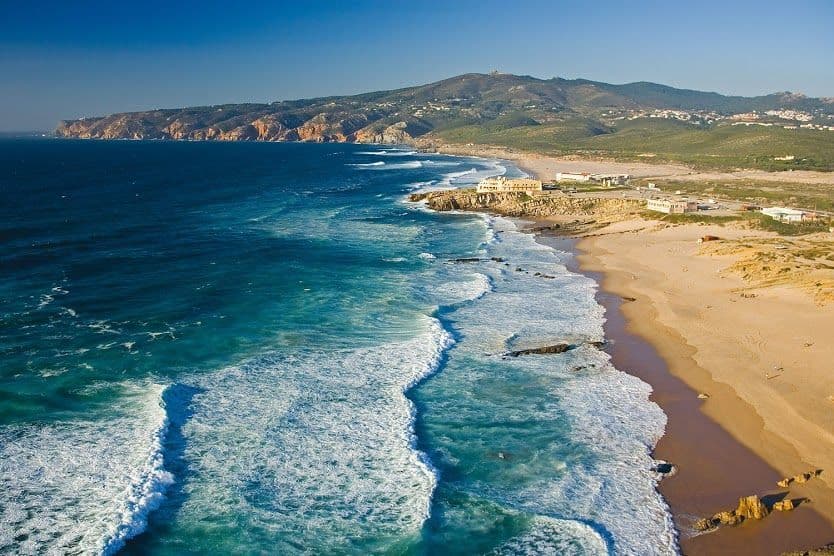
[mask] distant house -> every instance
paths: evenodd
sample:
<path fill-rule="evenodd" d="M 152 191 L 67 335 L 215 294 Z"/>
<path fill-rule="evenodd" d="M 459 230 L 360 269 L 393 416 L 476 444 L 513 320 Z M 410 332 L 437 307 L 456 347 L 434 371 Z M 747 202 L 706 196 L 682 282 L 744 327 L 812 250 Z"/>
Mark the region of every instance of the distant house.
<path fill-rule="evenodd" d="M 592 174 L 591 177 L 592 181 L 611 187 L 615 186 L 628 184 L 630 177 L 628 174 Z"/>
<path fill-rule="evenodd" d="M 528 178 L 507 178 L 503 176 L 498 176 L 482 179 L 477 186 L 477 192 L 509 192 L 526 193 L 541 192 L 543 188 L 540 180 Z"/>
<path fill-rule="evenodd" d="M 568 181 L 573 182 L 592 183 L 596 183 L 611 187 L 618 185 L 624 185 L 628 183 L 630 176 L 626 174 L 602 174 L 580 173 L 570 173 L 560 172 L 556 174 L 556 181 L 561 182 Z"/>
<path fill-rule="evenodd" d="M 556 181 L 559 182 L 565 181 L 582 182 L 591 182 L 591 173 L 566 173 L 560 172 L 556 174 Z"/>
<path fill-rule="evenodd" d="M 681 200 L 648 199 L 646 207 L 650 210 L 668 214 L 682 214 L 697 211 L 697 203 L 693 201 Z"/>
<path fill-rule="evenodd" d="M 783 207 L 769 207 L 761 210 L 761 213 L 781 222 L 801 222 L 805 217 L 806 213 L 800 210 Z"/>

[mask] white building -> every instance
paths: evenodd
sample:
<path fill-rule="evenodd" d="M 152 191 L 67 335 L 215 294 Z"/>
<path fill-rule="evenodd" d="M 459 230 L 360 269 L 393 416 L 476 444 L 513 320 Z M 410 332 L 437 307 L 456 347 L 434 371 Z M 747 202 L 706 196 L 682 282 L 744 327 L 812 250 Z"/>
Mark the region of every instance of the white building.
<path fill-rule="evenodd" d="M 482 179 L 477 186 L 477 192 L 517 192 L 530 193 L 542 191 L 542 181 L 529 178 L 507 178 L 503 176 L 499 176 Z"/>
<path fill-rule="evenodd" d="M 624 185 L 628 183 L 630 176 L 626 174 L 604 174 L 576 173 L 560 172 L 556 174 L 556 181 L 561 182 L 566 181 L 588 183 L 599 183 L 607 186 Z"/>
<path fill-rule="evenodd" d="M 800 210 L 783 207 L 771 207 L 769 208 L 765 208 L 761 210 L 762 213 L 776 220 L 783 222 L 801 222 L 805 216 L 804 212 Z"/>
<path fill-rule="evenodd" d="M 591 173 L 566 173 L 560 172 L 556 174 L 556 181 L 559 182 L 563 181 L 586 182 L 591 182 Z"/>
<path fill-rule="evenodd" d="M 681 200 L 647 199 L 646 209 L 669 214 L 682 214 L 697 211 L 697 203 L 693 201 Z"/>
<path fill-rule="evenodd" d="M 631 177 L 627 174 L 592 174 L 591 179 L 595 182 L 600 183 L 607 186 L 626 185 Z"/>

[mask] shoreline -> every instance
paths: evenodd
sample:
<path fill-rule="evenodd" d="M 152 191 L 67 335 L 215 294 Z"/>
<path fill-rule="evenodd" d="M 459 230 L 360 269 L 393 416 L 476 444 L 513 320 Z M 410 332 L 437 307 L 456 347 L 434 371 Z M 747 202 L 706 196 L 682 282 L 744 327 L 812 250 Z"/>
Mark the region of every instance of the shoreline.
<path fill-rule="evenodd" d="M 751 374 L 738 379 L 731 372 L 740 361 L 730 338 L 717 337 L 709 349 L 725 357 L 717 374 L 714 361 L 703 362 L 704 346 L 690 344 L 689 332 L 704 325 L 700 309 L 711 307 L 696 298 L 681 302 L 681 295 L 674 297 L 685 317 L 670 324 L 660 317 L 668 314 L 666 274 L 656 268 L 667 253 L 653 253 L 640 241 L 645 222 L 635 226 L 634 216 L 604 226 L 604 233 L 566 235 L 549 229 L 560 217 L 513 216 L 534 225 L 525 231 L 534 233 L 538 242 L 572 253 L 573 271 L 591 277 L 598 285 L 597 300 L 606 310 L 605 333 L 610 345 L 613 366 L 644 381 L 654 389 L 651 397 L 668 416 L 667 429 L 653 450 L 653 457 L 673 463 L 678 473 L 664 478 L 657 487 L 672 512 L 682 554 L 754 553 L 775 555 L 824 546 L 834 540 L 834 490 L 829 478 L 834 465 L 825 448 L 808 450 L 808 443 L 825 444 L 827 434 L 815 434 L 814 420 L 793 412 L 788 400 L 780 399 L 776 405 L 761 397 L 762 387 Z M 768 294 L 767 287 L 744 284 L 740 277 L 721 276 L 716 269 L 697 275 L 706 285 L 723 287 L 732 282 L 735 288 L 724 291 L 726 309 L 732 312 L 743 307 L 734 297 L 760 297 L 750 305 L 772 301 L 755 317 L 779 321 L 784 302 L 796 304 L 805 293 L 778 288 Z M 735 508 L 740 498 L 754 494 L 772 502 L 786 496 L 792 500 L 811 499 L 790 512 L 776 512 L 768 518 L 698 534 L 691 528 L 698 519 Z M 737 239 L 752 232 L 689 224 L 673 227 L 689 236 L 669 249 L 686 258 L 682 267 L 719 263 L 726 268 L 729 257 L 697 256 L 694 240 L 704 234 L 729 234 Z M 806 484 L 777 488 L 776 481 L 819 467 L 828 472 Z M 500 159 L 540 178 L 545 177 L 524 160 L 485 152 L 481 156 Z M 641 278 L 655 274 L 648 291 L 633 289 L 637 272 Z M 784 436 L 786 427 L 802 428 L 805 444 Z M 630 253 L 621 253 L 617 242 L 631 236 Z M 830 316 L 807 304 L 804 315 Z M 774 416 L 787 422 L 778 430 L 774 430 Z M 674 276 L 679 281 L 696 278 L 694 273 Z M 648 230 L 647 235 L 658 234 L 661 226 Z M 708 392 L 708 400 L 698 399 L 701 392 Z M 816 345 L 827 344 L 823 335 Z M 493 212 L 486 207 L 475 212 Z M 754 389 L 752 400 L 747 385 Z M 758 328 L 758 320 L 750 328 Z"/>
<path fill-rule="evenodd" d="M 702 411 L 698 392 L 677 375 L 666 361 L 671 351 L 657 348 L 659 343 L 668 347 L 679 345 L 676 357 L 694 366 L 688 347 L 673 330 L 658 324 L 650 306 L 624 299 L 632 292 L 623 286 L 622 278 L 603 268 L 595 257 L 594 248 L 587 240 L 561 237 L 539 232 L 536 239 L 543 243 L 573 253 L 571 270 L 593 278 L 599 286 L 596 297 L 606 312 L 605 334 L 613 364 L 618 370 L 634 375 L 653 387 L 651 399 L 662 408 L 668 419 L 666 429 L 653 451 L 653 457 L 675 464 L 676 473 L 659 481 L 658 489 L 670 508 L 679 536 L 679 546 L 683 554 L 745 553 L 775 555 L 794 550 L 807 550 L 830 543 L 834 535 L 834 526 L 810 504 L 803 504 L 790 513 L 777 512 L 764 520 L 698 534 L 691 529 L 695 521 L 723 509 L 733 509 L 740 497 L 750 495 L 772 495 L 785 490 L 773 488 L 782 475 L 759 455 L 741 443 L 716 421 Z M 705 380 L 712 382 L 711 397 L 718 397 L 718 392 L 735 399 L 734 403 L 743 404 L 727 386 L 720 386 L 700 368 Z"/>

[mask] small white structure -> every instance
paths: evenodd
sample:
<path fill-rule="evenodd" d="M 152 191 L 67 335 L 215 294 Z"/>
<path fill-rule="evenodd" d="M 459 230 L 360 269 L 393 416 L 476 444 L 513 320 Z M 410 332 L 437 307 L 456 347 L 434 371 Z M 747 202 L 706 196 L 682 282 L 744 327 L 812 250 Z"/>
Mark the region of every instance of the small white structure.
<path fill-rule="evenodd" d="M 568 173 L 558 172 L 556 175 L 556 181 L 559 182 L 565 181 L 582 182 L 591 182 L 591 173 Z"/>
<path fill-rule="evenodd" d="M 629 174 L 592 174 L 591 177 L 592 181 L 611 187 L 619 185 L 627 185 L 630 178 Z"/>
<path fill-rule="evenodd" d="M 647 199 L 646 209 L 669 214 L 682 214 L 697 211 L 697 203 L 693 201 L 682 200 Z"/>
<path fill-rule="evenodd" d="M 588 183 L 598 183 L 607 186 L 626 185 L 631 177 L 626 174 L 602 174 L 580 173 L 575 173 L 557 172 L 555 181 L 560 182 L 566 181 Z"/>
<path fill-rule="evenodd" d="M 771 207 L 762 209 L 761 213 L 781 222 L 801 222 L 805 216 L 805 212 L 800 210 L 783 207 Z"/>
<path fill-rule="evenodd" d="M 507 178 L 503 176 L 497 176 L 483 179 L 477 184 L 477 193 L 488 192 L 508 192 L 525 193 L 542 192 L 542 181 L 529 178 Z"/>

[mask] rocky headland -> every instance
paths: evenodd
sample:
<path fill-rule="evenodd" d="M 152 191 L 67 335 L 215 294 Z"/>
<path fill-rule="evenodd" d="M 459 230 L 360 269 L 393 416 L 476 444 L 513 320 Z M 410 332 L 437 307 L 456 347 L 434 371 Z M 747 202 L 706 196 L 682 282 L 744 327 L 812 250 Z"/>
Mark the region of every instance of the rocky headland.
<path fill-rule="evenodd" d="M 587 196 L 583 197 L 567 195 L 557 192 L 535 195 L 512 193 L 477 192 L 471 189 L 454 189 L 411 194 L 409 200 L 413 202 L 424 201 L 429 208 L 439 211 L 461 210 L 466 211 L 479 211 L 514 217 L 543 218 L 558 216 L 581 219 L 596 218 L 607 221 L 619 220 L 640 212 L 642 204 L 637 200 Z"/>

